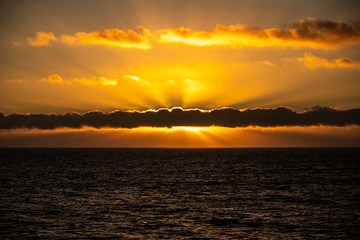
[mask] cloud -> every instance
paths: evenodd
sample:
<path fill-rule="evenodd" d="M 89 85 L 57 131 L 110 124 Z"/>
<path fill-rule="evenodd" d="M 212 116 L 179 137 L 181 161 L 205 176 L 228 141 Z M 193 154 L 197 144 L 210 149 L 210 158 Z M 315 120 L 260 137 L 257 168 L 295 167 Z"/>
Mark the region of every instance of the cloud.
<path fill-rule="evenodd" d="M 96 31 L 87 33 L 83 32 L 78 32 L 73 35 L 68 35 L 64 34 L 59 38 L 55 36 L 52 32 L 47 33 L 38 31 L 35 38 L 27 37 L 28 43 L 32 46 L 51 46 L 51 41 L 59 41 L 64 44 L 69 45 L 101 45 L 109 47 L 128 48 L 134 48 L 147 50 L 152 48 L 149 40 L 147 36 L 152 34 L 146 29 L 142 27 L 138 28 L 143 31 L 144 35 L 139 34 L 131 30 L 123 30 L 115 28 L 107 29 L 100 31 Z M 16 42 L 12 42 L 16 46 L 20 46 Z"/>
<path fill-rule="evenodd" d="M 92 86 L 97 85 L 108 85 L 112 86 L 117 85 L 119 80 L 116 78 L 112 78 L 112 79 L 104 77 L 93 77 L 89 79 L 87 78 L 73 78 L 73 80 L 68 82 L 71 83 L 76 83 L 84 85 Z"/>
<path fill-rule="evenodd" d="M 27 38 L 28 42 L 31 46 L 51 46 L 50 41 L 56 41 L 59 39 L 51 32 L 46 33 L 44 32 L 37 32 L 36 37 L 34 38 L 29 37 Z"/>
<path fill-rule="evenodd" d="M 13 46 L 17 46 L 16 47 L 24 45 L 23 44 L 23 43 L 19 41 L 12 41 L 11 44 L 12 42 Z"/>
<path fill-rule="evenodd" d="M 110 29 L 106 29 L 102 31 L 96 31 L 88 33 L 82 32 L 77 32 L 74 36 L 66 35 L 61 35 L 61 41 L 66 44 L 71 45 L 102 45 L 110 47 L 131 48 L 145 49 L 146 50 L 151 48 L 151 46 L 148 38 L 135 32 L 132 30 L 123 30 L 115 28 Z"/>
<path fill-rule="evenodd" d="M 137 76 L 131 75 L 125 75 L 123 76 L 125 79 L 129 79 L 135 81 L 144 85 L 149 86 L 150 84 L 150 82 L 142 79 Z"/>
<path fill-rule="evenodd" d="M 124 75 L 124 79 L 125 78 L 131 79 L 136 81 L 140 81 L 140 78 L 136 76 L 132 75 Z"/>
<path fill-rule="evenodd" d="M 281 29 L 279 28 L 270 28 L 264 29 L 243 25 L 229 25 L 231 26 L 217 25 L 213 30 L 205 31 L 193 31 L 188 28 L 181 27 L 176 29 L 169 29 L 156 31 L 159 35 L 157 41 L 161 43 L 180 43 L 195 46 L 225 46 L 235 48 L 240 48 L 249 46 L 254 47 L 285 47 L 298 48 L 302 47 L 311 48 L 332 48 L 349 44 L 360 44 L 360 23 L 349 24 L 342 22 L 337 22 L 310 17 L 293 24 L 289 27 Z M 28 37 L 29 44 L 33 46 L 50 46 L 52 41 L 60 41 L 64 44 L 71 45 L 101 45 L 110 47 L 129 48 L 134 48 L 147 50 L 152 48 L 149 38 L 152 34 L 149 30 L 139 25 L 137 28 L 142 32 L 142 35 L 132 30 L 124 30 L 116 28 L 105 29 L 100 31 L 87 32 L 78 32 L 72 35 L 63 34 L 59 39 L 51 32 L 38 32 L 35 38 Z M 20 45 L 14 42 L 13 45 Z"/>
<path fill-rule="evenodd" d="M 326 59 L 317 57 L 315 56 L 311 53 L 305 53 L 303 58 L 298 58 L 298 61 L 303 62 L 306 67 L 311 68 L 313 69 L 322 67 L 331 68 L 355 67 L 359 68 L 360 67 L 360 63 L 356 62 L 349 58 L 341 58 L 330 61 Z"/>
<path fill-rule="evenodd" d="M 51 84 L 62 84 L 66 82 L 62 79 L 62 77 L 56 74 L 52 74 L 54 75 L 50 75 L 46 78 L 43 78 L 42 80 L 43 82 L 47 82 Z"/>
<path fill-rule="evenodd" d="M 258 65 L 260 65 L 273 66 L 275 65 L 267 60 L 263 61 L 256 61 L 255 64 Z"/>
<path fill-rule="evenodd" d="M 145 80 L 142 79 L 137 76 L 131 75 L 124 75 L 122 79 L 116 78 L 109 78 L 101 76 L 94 76 L 90 78 L 78 77 L 73 78 L 70 80 L 65 80 L 60 76 L 57 74 L 52 74 L 54 75 L 50 75 L 46 78 L 42 78 L 42 79 L 38 81 L 39 83 L 44 82 L 46 82 L 50 84 L 71 84 L 75 83 L 83 85 L 93 86 L 98 85 L 112 85 L 112 86 L 116 85 L 123 80 L 130 80 L 142 85 L 149 86 L 151 85 L 149 81 Z M 193 84 L 197 82 L 192 81 Z M 12 82 L 15 82 L 15 80 L 12 80 Z M 19 82 L 19 80 L 16 80 L 16 82 Z"/>
<path fill-rule="evenodd" d="M 161 109 L 157 111 L 147 111 L 141 112 L 135 111 L 129 112 L 125 111 L 116 111 L 106 114 L 102 112 L 98 111 L 89 112 L 82 115 L 77 113 L 67 113 L 62 115 L 50 114 L 21 114 L 15 113 L 7 115 L 0 113 L 0 129 L 32 128 L 43 129 L 51 129 L 67 127 L 70 128 L 80 128 L 84 126 L 99 128 L 105 127 L 120 128 L 155 127 L 198 126 L 242 127 L 255 126 L 265 127 L 284 126 L 305 126 L 320 125 L 335 126 L 360 125 L 360 108 L 344 110 L 338 110 L 333 108 L 316 106 L 312 109 L 301 113 L 296 113 L 292 109 L 284 107 L 280 107 L 273 109 L 261 109 L 263 108 L 239 110 L 228 108 L 217 109 L 209 111 L 198 110 L 196 109 L 184 110 L 180 108 L 166 109 Z"/>
<path fill-rule="evenodd" d="M 91 86 L 98 85 L 117 85 L 119 81 L 119 79 L 115 78 L 109 78 L 101 76 L 100 77 L 96 77 L 94 76 L 90 78 L 82 78 L 84 77 L 78 78 L 74 78 L 71 80 L 65 80 L 60 76 L 57 74 L 52 74 L 54 75 L 50 75 L 46 78 L 42 78 L 39 82 L 46 82 L 52 84 L 71 84 L 75 83 L 85 85 Z"/>
<path fill-rule="evenodd" d="M 164 30 L 157 41 L 164 43 L 181 43 L 194 46 L 226 46 L 234 48 L 240 48 L 248 46 L 257 47 L 272 47 L 276 46 L 297 48 L 301 47 L 322 48 L 326 48 L 335 47 L 346 44 L 360 44 L 360 24 L 353 25 L 341 22 L 335 22 L 327 20 L 322 20 L 314 18 L 308 18 L 292 25 L 292 27 L 285 29 L 272 28 L 266 29 L 260 29 L 256 27 L 251 27 L 243 25 L 231 25 L 227 27 L 222 25 L 217 25 L 213 30 L 207 31 L 202 31 L 194 32 L 187 28 L 182 27 L 175 29 Z"/>

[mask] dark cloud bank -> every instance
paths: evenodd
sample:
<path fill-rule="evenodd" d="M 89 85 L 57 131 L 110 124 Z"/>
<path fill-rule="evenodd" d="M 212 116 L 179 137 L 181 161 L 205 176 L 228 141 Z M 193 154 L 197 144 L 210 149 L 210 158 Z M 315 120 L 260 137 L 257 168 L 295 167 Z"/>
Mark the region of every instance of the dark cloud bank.
<path fill-rule="evenodd" d="M 238 110 L 230 108 L 218 109 L 209 111 L 191 110 L 183 110 L 179 108 L 175 108 L 171 110 L 166 109 L 157 111 L 135 112 L 129 112 L 117 111 L 106 114 L 98 111 L 89 112 L 82 115 L 77 113 L 68 113 L 59 115 L 53 114 L 22 114 L 14 113 L 6 115 L 0 112 L 0 129 L 32 128 L 43 129 L 52 129 L 65 127 L 72 128 L 80 128 L 84 126 L 89 126 L 97 128 L 105 127 L 122 128 L 133 128 L 145 126 L 153 127 L 192 126 L 212 126 L 235 127 L 260 126 L 262 127 L 281 126 L 305 126 L 320 125 L 335 126 L 360 125 L 360 108 L 344 110 L 339 110 L 332 108 L 318 106 L 304 112 L 298 113 L 291 109 L 284 107 L 280 107 L 273 109 L 264 109 L 260 108 L 254 109 Z"/>
<path fill-rule="evenodd" d="M 290 32 L 287 31 L 279 32 L 279 37 L 294 37 L 293 35 L 297 36 L 301 39 L 311 40 L 324 42 L 330 44 L 335 44 L 348 41 L 354 43 L 359 43 L 360 39 L 360 22 L 354 22 L 353 24 L 349 24 L 342 22 L 336 22 L 328 20 L 323 20 L 315 18 L 309 18 L 294 24 L 293 33 L 292 35 Z"/>

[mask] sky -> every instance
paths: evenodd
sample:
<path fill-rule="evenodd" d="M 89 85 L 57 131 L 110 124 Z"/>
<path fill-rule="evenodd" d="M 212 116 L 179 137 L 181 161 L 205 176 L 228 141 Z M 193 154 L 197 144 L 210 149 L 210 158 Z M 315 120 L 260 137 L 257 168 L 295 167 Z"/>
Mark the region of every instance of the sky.
<path fill-rule="evenodd" d="M 62 1 L 18 1 L 2 0 L 0 4 L 0 26 L 2 34 L 0 44 L 0 147 L 307 147 L 360 146 L 360 32 L 360 2 L 347 0 L 292 1 L 184 0 L 150 0 L 96 1 L 92 0 Z"/>

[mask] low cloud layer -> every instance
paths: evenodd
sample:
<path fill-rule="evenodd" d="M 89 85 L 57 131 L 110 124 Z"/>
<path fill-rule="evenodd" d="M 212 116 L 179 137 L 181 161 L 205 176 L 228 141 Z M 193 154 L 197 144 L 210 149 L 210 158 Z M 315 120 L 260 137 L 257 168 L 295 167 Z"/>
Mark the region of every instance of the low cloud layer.
<path fill-rule="evenodd" d="M 300 47 L 323 48 L 328 48 L 346 44 L 360 44 L 360 24 L 349 24 L 342 22 L 335 22 L 327 20 L 322 20 L 314 18 L 308 18 L 292 25 L 292 27 L 285 29 L 272 28 L 266 29 L 260 29 L 256 27 L 251 27 L 243 25 L 232 25 L 228 26 L 218 25 L 213 30 L 207 31 L 192 31 L 187 28 L 169 29 L 160 35 L 159 42 L 170 43 L 181 43 L 196 46 L 226 46 L 234 48 L 241 48 L 246 46 L 259 47 L 270 47 L 274 46 L 299 48 Z"/>
<path fill-rule="evenodd" d="M 0 129 L 35 128 L 39 129 L 74 128 L 80 128 L 86 126 L 98 128 L 106 127 L 119 128 L 154 127 L 194 126 L 211 126 L 234 127 L 261 126 L 261 127 L 282 126 L 313 126 L 320 125 L 335 126 L 360 125 L 360 108 L 344 110 L 339 110 L 332 108 L 318 106 L 304 112 L 298 113 L 289 108 L 284 107 L 280 107 L 273 109 L 264 109 L 260 108 L 254 109 L 238 110 L 230 108 L 218 109 L 209 111 L 195 110 L 184 110 L 180 108 L 166 109 L 162 109 L 157 111 L 131 112 L 115 111 L 107 114 L 102 112 L 96 111 L 86 113 L 82 115 L 77 113 L 68 113 L 60 115 L 52 114 L 22 114 L 14 113 L 7 115 L 0 113 Z"/>

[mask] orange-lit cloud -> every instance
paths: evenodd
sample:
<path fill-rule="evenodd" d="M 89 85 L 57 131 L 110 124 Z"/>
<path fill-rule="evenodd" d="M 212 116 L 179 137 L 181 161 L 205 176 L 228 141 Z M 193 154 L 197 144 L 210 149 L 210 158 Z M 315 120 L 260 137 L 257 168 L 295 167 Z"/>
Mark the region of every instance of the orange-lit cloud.
<path fill-rule="evenodd" d="M 62 77 L 56 74 L 52 74 L 54 75 L 50 75 L 46 78 L 43 78 L 42 80 L 43 82 L 47 82 L 51 84 L 62 84 L 66 82 L 62 79 Z"/>
<path fill-rule="evenodd" d="M 226 46 L 234 48 L 241 48 L 246 46 L 257 47 L 274 47 L 272 46 L 299 48 L 300 47 L 323 48 L 335 47 L 340 45 L 349 44 L 360 44 L 360 29 L 359 25 L 352 25 L 341 22 L 335 22 L 313 18 L 309 18 L 300 21 L 288 29 L 280 29 L 276 28 L 262 29 L 241 25 L 231 25 L 227 27 L 222 25 L 217 25 L 212 31 L 203 31 L 195 32 L 187 28 L 181 27 L 177 29 L 173 29 L 165 30 L 160 36 L 158 41 L 164 43 L 181 43 L 194 46 Z"/>
<path fill-rule="evenodd" d="M 88 33 L 82 32 L 77 32 L 74 36 L 66 35 L 61 35 L 61 41 L 66 44 L 71 45 L 102 45 L 110 47 L 131 48 L 145 49 L 150 49 L 151 47 L 149 40 L 146 36 L 141 35 L 137 33 L 132 30 L 123 30 L 115 28 L 110 29 L 106 29 L 102 31 L 96 31 Z"/>
<path fill-rule="evenodd" d="M 360 24 L 349 24 L 342 22 L 336 22 L 309 17 L 294 24 L 290 27 L 285 29 L 273 28 L 263 29 L 242 25 L 232 25 L 228 26 L 218 25 L 212 30 L 208 31 L 193 31 L 188 28 L 182 27 L 175 29 L 159 30 L 158 42 L 163 43 L 181 43 L 194 46 L 225 46 L 235 48 L 240 48 L 248 46 L 255 47 L 285 47 L 298 48 L 302 47 L 313 48 L 329 48 L 349 44 L 360 44 Z M 38 32 L 35 38 L 28 37 L 29 44 L 33 46 L 51 46 L 50 42 L 59 40 L 63 43 L 69 45 L 101 45 L 111 47 L 147 49 L 151 49 L 151 44 L 149 38 L 152 34 L 149 30 L 139 25 L 139 28 L 144 34 L 139 34 L 132 30 L 123 30 L 114 28 L 91 32 L 79 32 L 72 35 L 63 34 L 59 39 L 52 33 Z"/>
<path fill-rule="evenodd" d="M 51 32 L 46 33 L 44 32 L 37 32 L 36 37 L 34 38 L 29 37 L 27 38 L 28 42 L 31 46 L 48 46 L 52 45 L 49 43 L 52 41 L 56 41 L 59 39 Z"/>
<path fill-rule="evenodd" d="M 140 78 L 136 76 L 132 75 L 124 75 L 124 79 L 125 78 L 131 79 L 136 81 L 140 81 Z"/>
<path fill-rule="evenodd" d="M 98 77 L 84 78 L 83 77 L 79 78 L 74 78 L 71 80 L 65 80 L 60 76 L 57 74 L 52 74 L 54 75 L 50 75 L 46 78 L 40 79 L 42 80 L 38 82 L 46 82 L 52 84 L 71 84 L 75 83 L 79 84 L 92 86 L 97 85 L 117 85 L 119 81 L 119 79 L 115 78 Z"/>
<path fill-rule="evenodd" d="M 12 44 L 17 47 L 20 46 L 24 45 L 23 44 L 22 42 L 18 41 L 12 41 Z"/>
<path fill-rule="evenodd" d="M 149 39 L 145 36 L 137 33 L 132 30 L 123 30 L 115 28 L 110 29 L 106 29 L 102 31 L 96 31 L 88 33 L 82 32 L 75 33 L 74 35 L 68 35 L 64 34 L 59 38 L 55 36 L 52 32 L 47 33 L 38 31 L 35 38 L 27 37 L 28 43 L 32 46 L 51 46 L 51 41 L 60 41 L 64 44 L 71 45 L 101 45 L 109 47 L 129 48 L 133 48 L 142 49 L 146 50 L 152 48 Z M 150 35 L 149 30 L 141 27 L 140 28 L 144 33 L 146 35 Z M 13 45 L 17 46 L 21 45 L 13 43 Z"/>
<path fill-rule="evenodd" d="M 46 78 L 42 78 L 39 82 L 46 82 L 52 84 L 71 84 L 75 83 L 83 85 L 93 86 L 98 85 L 118 85 L 118 83 L 122 81 L 122 79 L 126 80 L 130 80 L 146 86 L 150 86 L 150 82 L 142 79 L 137 76 L 127 74 L 122 77 L 124 78 L 109 78 L 101 76 L 95 77 L 97 76 L 92 76 L 91 78 L 77 77 L 73 78 L 70 80 L 64 80 L 61 76 L 57 74 L 52 74 L 54 75 L 50 75 Z"/>
<path fill-rule="evenodd" d="M 119 80 L 116 78 L 112 78 L 112 79 L 104 77 L 93 77 L 89 79 L 85 78 L 74 78 L 71 83 L 73 82 L 75 83 L 92 86 L 95 85 L 117 85 Z"/>
<path fill-rule="evenodd" d="M 273 65 L 276 65 L 272 63 L 267 60 L 263 60 L 265 61 L 256 61 L 255 64 L 258 65 L 275 66 Z"/>
<path fill-rule="evenodd" d="M 311 53 L 305 53 L 303 58 L 298 58 L 299 61 L 303 62 L 306 67 L 314 69 L 317 68 L 321 67 L 332 68 L 349 67 L 353 67 L 360 68 L 360 63 L 356 62 L 349 58 L 341 58 L 330 61 L 326 59 L 317 57 L 315 56 Z"/>
<path fill-rule="evenodd" d="M 142 79 L 137 76 L 131 75 L 124 75 L 125 80 L 126 79 L 128 79 L 144 84 L 142 85 L 146 85 L 149 86 L 150 84 L 150 82 Z"/>

